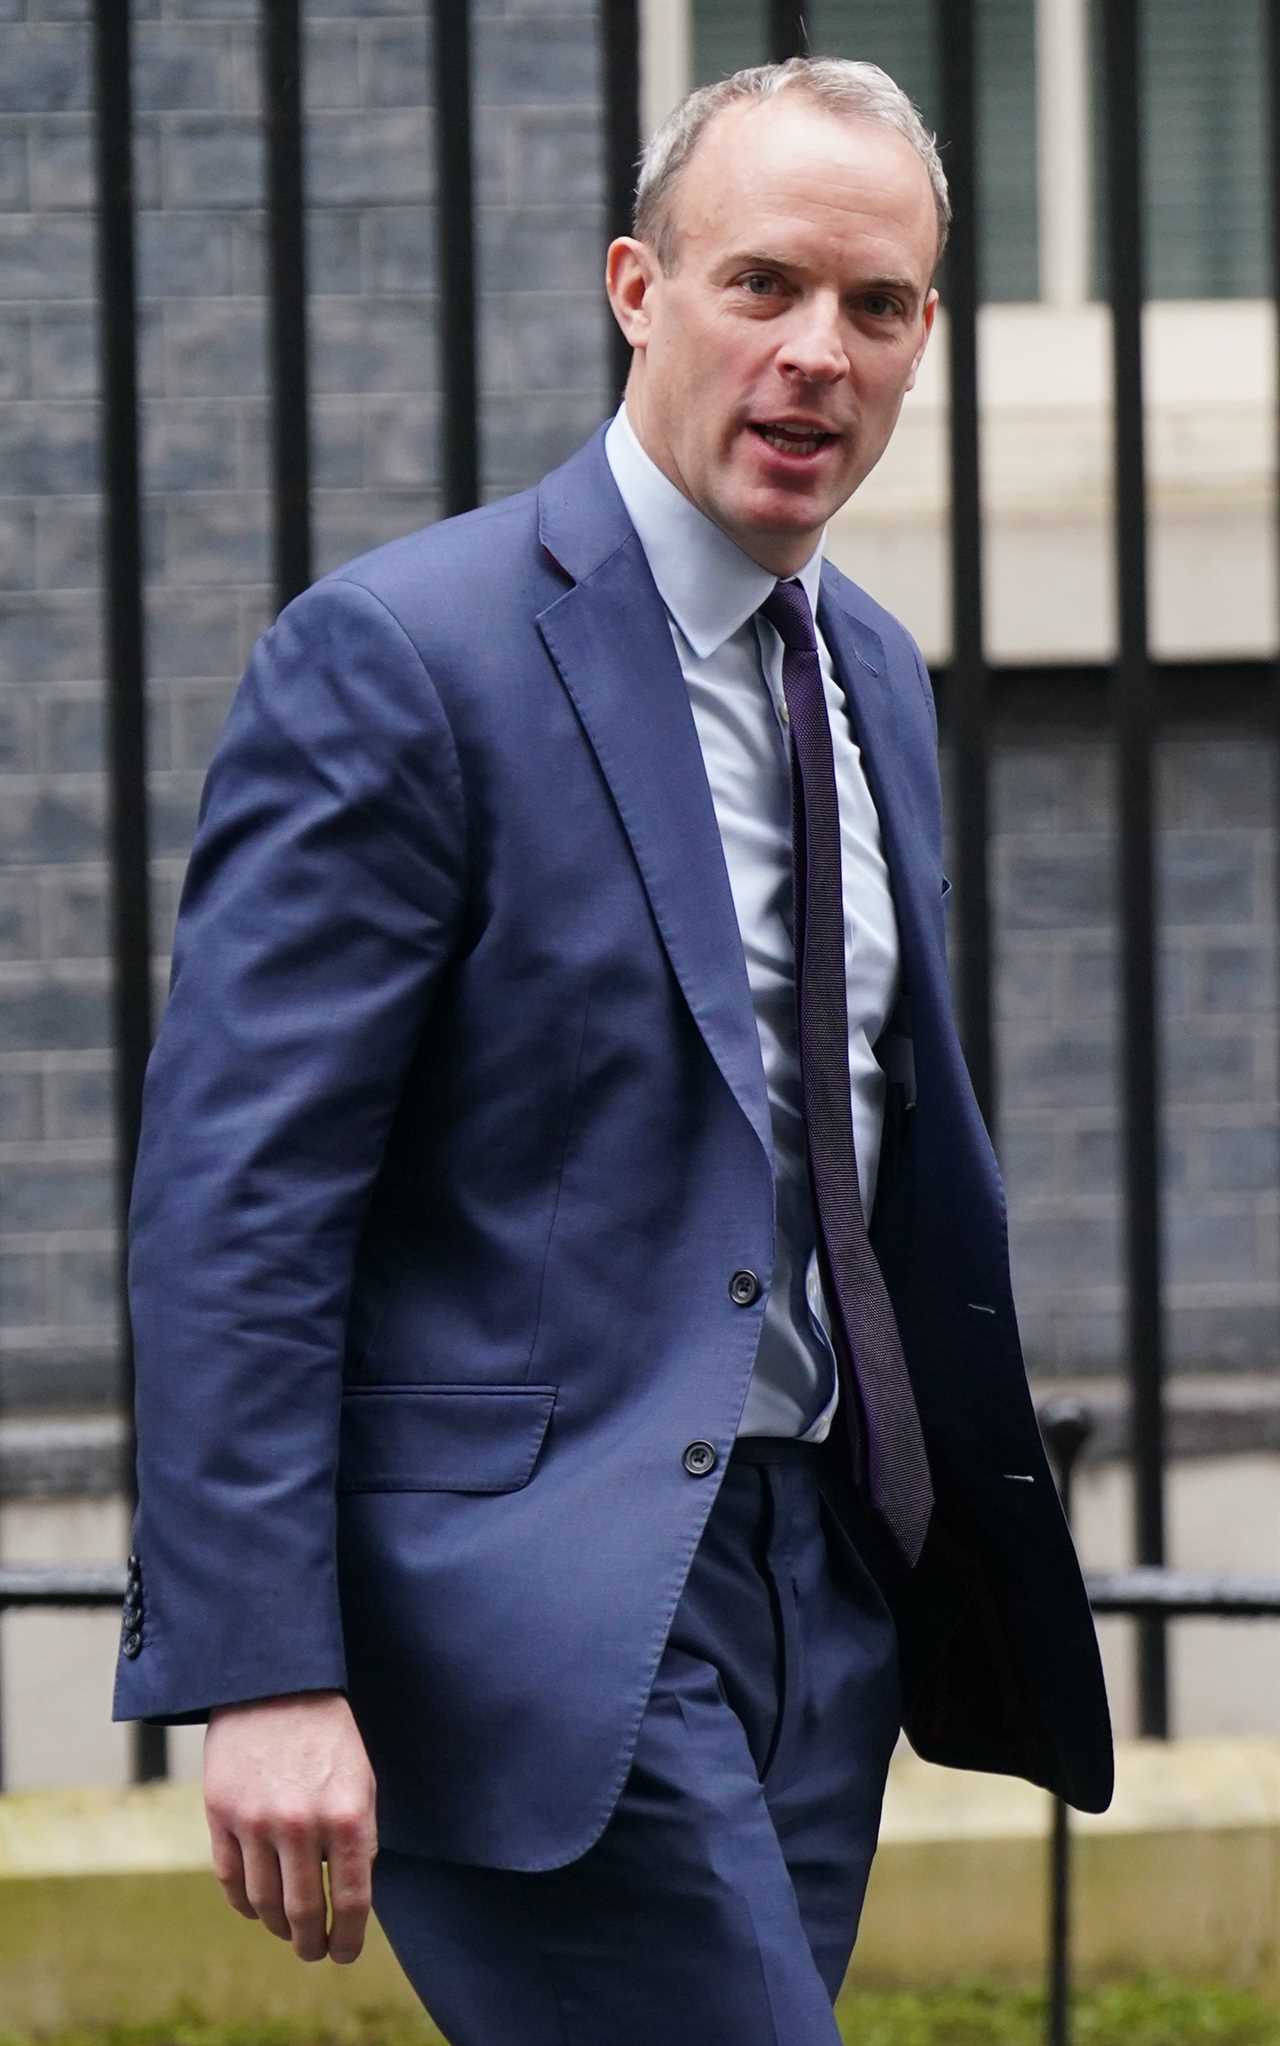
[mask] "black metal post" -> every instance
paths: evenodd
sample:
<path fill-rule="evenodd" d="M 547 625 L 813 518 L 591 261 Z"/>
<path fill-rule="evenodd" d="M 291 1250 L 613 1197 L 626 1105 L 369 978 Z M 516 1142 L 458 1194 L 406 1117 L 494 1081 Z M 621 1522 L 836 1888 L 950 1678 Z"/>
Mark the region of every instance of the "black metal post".
<path fill-rule="evenodd" d="M 1049 1867 L 1049 1973 L 1046 2038 L 1049 2046 L 1069 2046 L 1071 2034 L 1070 2005 L 1071 1981 L 1071 1853 L 1069 1808 L 1061 1797 L 1052 1800 Z M 1058 1484 L 1064 1513 L 1070 1523 L 1072 1507 L 1072 1482 L 1075 1465 L 1092 1431 L 1092 1419 L 1085 1407 L 1074 1402 L 1058 1401 L 1045 1410 L 1041 1420 Z"/>
<path fill-rule="evenodd" d="M 121 1390 L 127 1417 L 126 1494 L 136 1501 L 136 1441 L 133 1430 L 133 1352 L 125 1283 L 125 1237 L 130 1192 L 137 1151 L 143 1078 L 151 1040 L 151 944 L 142 545 L 139 447 L 130 31 L 130 9 L 114 0 L 95 0 L 93 15 L 96 133 L 98 305 L 103 414 L 102 451 L 105 572 L 103 577 L 113 998 L 116 1207 L 119 1234 Z M 139 1724 L 132 1727 L 132 1770 L 136 1781 L 159 1779 L 167 1773 L 165 1729 Z"/>
<path fill-rule="evenodd" d="M 442 507 L 447 517 L 471 509 L 480 501 L 479 446 L 471 43 L 469 0 L 432 0 L 435 95 L 434 117 L 442 387 Z"/>
<path fill-rule="evenodd" d="M 1266 0 L 1264 32 L 1265 83 L 1270 211 L 1270 282 L 1277 318 L 1280 322 L 1280 0 Z M 1271 674 L 1271 735 L 1278 771 L 1280 767 L 1280 658 L 1276 658 Z M 1276 900 L 1280 904 L 1280 805 L 1277 814 L 1277 843 L 1274 873 Z M 1277 460 L 1280 460 L 1280 407 L 1275 422 Z M 1280 1131 L 1277 1135 L 1277 1176 L 1280 1180 Z M 1280 770 L 1276 778 L 1280 792 Z M 1276 532 L 1280 538 L 1280 522 Z"/>
<path fill-rule="evenodd" d="M 806 8 L 806 0 L 768 0 L 768 39 L 769 61 L 780 62 L 791 57 L 808 53 L 809 41 Z"/>
<path fill-rule="evenodd" d="M 282 607 L 312 582 L 310 435 L 302 111 L 302 58 L 299 0 L 265 0 L 260 11 L 261 56 L 267 175 L 274 574 L 277 603 Z"/>
<path fill-rule="evenodd" d="M 638 0 L 610 0 L 601 13 L 602 54 L 604 79 L 607 223 L 609 240 L 631 233 L 634 191 L 641 144 L 640 127 L 640 37 Z M 625 387 L 631 364 L 631 348 L 616 321 L 610 320 L 610 379 L 616 403 Z"/>
<path fill-rule="evenodd" d="M 952 802 L 959 886 L 957 899 L 960 952 L 960 1012 L 965 1053 L 979 1104 L 992 1127 L 996 1110 L 992 1030 L 990 892 L 988 861 L 989 815 L 989 690 L 984 648 L 982 535 L 977 317 L 979 298 L 977 165 L 976 14 L 974 0 L 935 0 L 934 27 L 941 60 L 941 113 L 954 220 L 946 260 L 946 304 L 950 386 L 949 429 L 952 652 L 947 697 L 952 758 Z"/>
<path fill-rule="evenodd" d="M 1142 343 L 1143 249 L 1138 0 L 1112 0 L 1103 8 L 1108 280 L 1112 318 L 1114 435 L 1114 532 L 1119 638 L 1115 678 L 1122 932 L 1124 1158 L 1127 1307 L 1137 1560 L 1156 1567 L 1165 1561 L 1165 1461 L 1164 1358 L 1159 1217 L 1159 1054 L 1156 993 L 1152 770 L 1152 730 L 1157 711 L 1148 653 L 1145 453 Z M 1144 1736 L 1167 1737 L 1169 1729 L 1166 1631 L 1162 1619 L 1150 1616 L 1138 1622 L 1138 1717 Z"/>

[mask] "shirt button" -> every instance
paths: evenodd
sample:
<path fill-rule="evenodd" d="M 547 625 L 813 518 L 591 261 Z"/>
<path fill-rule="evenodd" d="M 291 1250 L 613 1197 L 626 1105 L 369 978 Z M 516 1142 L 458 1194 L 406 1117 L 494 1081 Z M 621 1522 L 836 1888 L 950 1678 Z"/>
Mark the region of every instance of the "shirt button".
<path fill-rule="evenodd" d="M 714 1447 L 706 1441 L 695 1441 L 685 1448 L 682 1460 L 684 1468 L 690 1476 L 698 1478 L 705 1477 L 714 1469 L 717 1459 Z"/>
<path fill-rule="evenodd" d="M 759 1296 L 761 1289 L 759 1279 L 753 1271 L 744 1268 L 734 1272 L 729 1285 L 729 1294 L 733 1303 L 743 1308 L 752 1305 Z"/>

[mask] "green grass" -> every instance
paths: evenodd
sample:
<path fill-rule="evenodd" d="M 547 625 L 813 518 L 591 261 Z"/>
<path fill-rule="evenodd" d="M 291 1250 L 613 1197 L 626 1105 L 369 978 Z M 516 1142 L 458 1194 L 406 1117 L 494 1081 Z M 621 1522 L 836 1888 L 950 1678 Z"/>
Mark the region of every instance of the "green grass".
<path fill-rule="evenodd" d="M 1074 2003 L 1073 2046 L 1280 2046 L 1280 2009 L 1237 1990 L 1148 1981 L 1081 1991 Z M 1037 1990 L 1017 1991 L 976 1983 L 916 1994 L 863 1991 L 842 1998 L 840 2015 L 846 2046 L 1042 2046 L 1045 2034 L 1043 1994 Z M 42 2036 L 38 2046 L 426 2046 L 434 2036 L 420 2020 L 372 2012 L 322 2026 L 294 2021 L 266 2021 L 256 2024 L 210 2024 L 189 2013 L 163 2025 L 113 2026 Z M 33 2039 L 0 2032 L 0 2046 L 37 2046 Z"/>

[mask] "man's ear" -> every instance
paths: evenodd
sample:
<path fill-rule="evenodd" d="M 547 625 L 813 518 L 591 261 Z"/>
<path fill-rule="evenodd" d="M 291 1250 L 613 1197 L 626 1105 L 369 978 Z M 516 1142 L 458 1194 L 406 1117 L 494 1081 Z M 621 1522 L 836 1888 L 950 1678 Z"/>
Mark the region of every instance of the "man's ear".
<path fill-rule="evenodd" d="M 935 288 L 930 288 L 922 311 L 920 341 L 912 363 L 906 390 L 910 391 L 915 385 L 917 373 L 933 328 L 937 308 L 939 301 L 939 294 Z"/>
<path fill-rule="evenodd" d="M 606 260 L 606 285 L 611 309 L 626 339 L 633 348 L 643 348 L 647 342 L 651 320 L 648 296 L 658 274 L 658 265 L 652 249 L 648 244 L 629 236 L 614 239 L 608 250 Z"/>

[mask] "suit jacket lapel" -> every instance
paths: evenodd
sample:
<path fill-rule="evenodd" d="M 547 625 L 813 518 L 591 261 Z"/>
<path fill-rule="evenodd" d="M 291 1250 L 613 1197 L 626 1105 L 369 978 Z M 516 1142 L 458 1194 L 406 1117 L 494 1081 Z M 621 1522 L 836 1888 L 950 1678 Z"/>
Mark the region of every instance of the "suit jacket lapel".
<path fill-rule="evenodd" d="M 772 1138 L 769 1106 L 743 951 L 721 840 L 687 690 L 670 634 L 667 616 L 638 540 L 621 503 L 598 437 L 543 484 L 540 507 L 542 544 L 575 583 L 540 615 L 537 623 L 606 778 L 642 878 L 663 943 L 692 1015 L 717 1064 L 771 1160 Z"/>
<path fill-rule="evenodd" d="M 825 575 L 818 620 L 843 689 L 879 821 L 898 923 L 904 982 L 908 992 L 918 999 L 945 971 L 945 957 L 939 954 L 940 933 L 937 926 L 938 883 L 927 854 L 929 837 L 924 820 L 918 813 L 899 727 L 898 693 L 905 683 L 889 675 L 883 643 L 878 634 L 861 619 L 831 578 Z"/>

